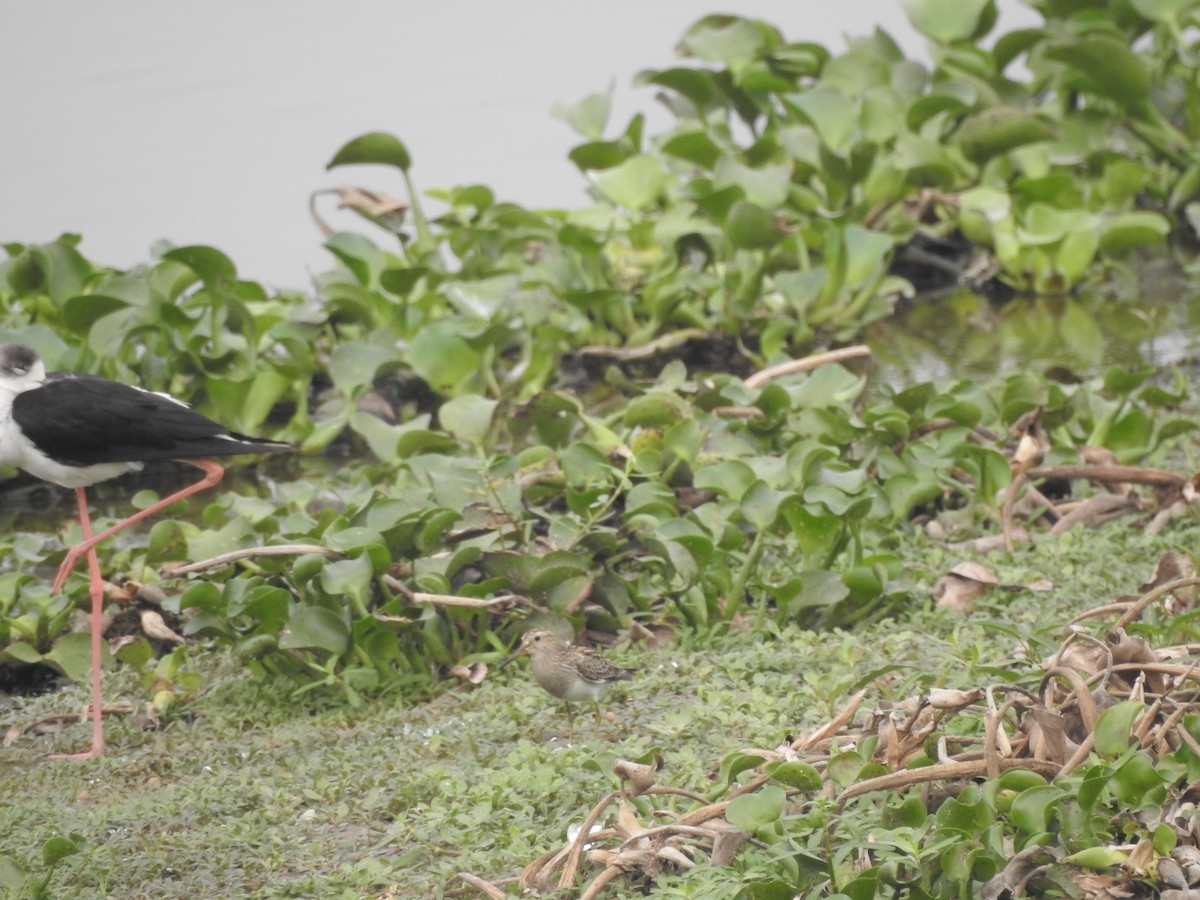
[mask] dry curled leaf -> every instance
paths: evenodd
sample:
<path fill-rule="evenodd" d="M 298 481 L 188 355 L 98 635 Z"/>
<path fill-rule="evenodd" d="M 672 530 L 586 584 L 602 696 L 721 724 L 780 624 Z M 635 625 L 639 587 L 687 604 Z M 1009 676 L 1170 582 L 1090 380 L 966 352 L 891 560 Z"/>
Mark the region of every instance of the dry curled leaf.
<path fill-rule="evenodd" d="M 477 661 L 469 665 L 457 664 L 451 668 L 449 674 L 467 681 L 472 684 L 479 684 L 486 679 L 489 670 L 486 663 Z"/>
<path fill-rule="evenodd" d="M 956 710 L 970 705 L 980 700 L 983 694 L 982 690 L 978 688 L 967 690 L 958 690 L 939 688 L 932 688 L 929 693 L 928 702 L 932 708 L 937 709 Z"/>
<path fill-rule="evenodd" d="M 988 568 L 976 562 L 964 562 L 956 565 L 937 582 L 933 590 L 933 596 L 938 605 L 966 612 L 973 610 L 974 601 L 991 587 L 998 585 L 998 579 Z"/>
<path fill-rule="evenodd" d="M 1010 465 L 1013 473 L 1023 472 L 1040 465 L 1051 446 L 1049 439 L 1041 423 L 1044 407 L 1039 406 L 1022 415 L 1010 428 L 1010 433 L 1019 436 L 1018 444 L 1010 460 Z"/>
<path fill-rule="evenodd" d="M 663 760 L 661 755 L 655 753 L 652 764 L 645 764 L 619 759 L 614 762 L 612 767 L 613 771 L 621 781 L 629 786 L 629 792 L 634 795 L 642 794 L 654 784 L 657 772 L 662 768 Z"/>
<path fill-rule="evenodd" d="M 316 211 L 316 198 L 323 195 L 335 195 L 339 198 L 338 209 L 349 209 L 390 230 L 398 229 L 409 206 L 403 201 L 375 191 L 352 185 L 343 186 L 315 191 L 310 195 L 310 213 L 319 230 L 326 236 L 332 236 L 335 232 Z"/>
<path fill-rule="evenodd" d="M 185 643 L 184 638 L 167 625 L 161 613 L 152 609 L 142 609 L 139 614 L 142 630 L 147 636 L 153 639 L 181 644 Z"/>

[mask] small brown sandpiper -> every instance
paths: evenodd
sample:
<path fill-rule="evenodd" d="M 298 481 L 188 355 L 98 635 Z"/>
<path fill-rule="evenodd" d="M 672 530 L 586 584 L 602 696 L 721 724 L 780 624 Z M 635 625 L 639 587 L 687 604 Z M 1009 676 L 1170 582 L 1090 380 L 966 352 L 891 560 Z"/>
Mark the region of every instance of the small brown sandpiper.
<path fill-rule="evenodd" d="M 618 667 L 590 648 L 560 641 L 554 633 L 547 628 L 535 627 L 524 633 L 516 651 L 501 663 L 501 668 L 523 655 L 530 655 L 533 676 L 549 694 L 564 701 L 567 706 L 569 737 L 573 737 L 573 718 L 570 705 L 571 701 L 590 700 L 594 703 L 597 728 L 600 720 L 599 702 L 610 682 L 630 679 L 636 670 Z"/>

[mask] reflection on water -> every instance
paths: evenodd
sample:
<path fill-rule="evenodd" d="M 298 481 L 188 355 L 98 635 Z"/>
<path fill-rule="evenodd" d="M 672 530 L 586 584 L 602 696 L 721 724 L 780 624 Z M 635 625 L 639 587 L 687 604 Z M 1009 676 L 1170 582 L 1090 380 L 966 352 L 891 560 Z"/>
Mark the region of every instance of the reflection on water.
<path fill-rule="evenodd" d="M 1000 305 L 965 290 L 934 302 L 921 302 L 868 329 L 867 341 L 875 353 L 876 372 L 881 381 L 897 386 L 925 380 L 941 384 L 962 379 L 982 381 L 1019 370 L 1051 374 L 1063 380 L 1094 377 L 1113 365 L 1131 368 L 1169 365 L 1197 355 L 1200 345 L 1200 279 L 1190 279 L 1167 261 L 1147 265 L 1120 283 L 1111 283 L 1068 297 L 1018 297 Z"/>

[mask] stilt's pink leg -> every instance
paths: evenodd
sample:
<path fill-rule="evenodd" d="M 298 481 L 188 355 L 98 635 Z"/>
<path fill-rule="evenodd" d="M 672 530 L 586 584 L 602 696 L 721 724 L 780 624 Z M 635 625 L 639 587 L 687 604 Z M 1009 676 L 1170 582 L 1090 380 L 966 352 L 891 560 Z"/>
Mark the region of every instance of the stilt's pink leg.
<path fill-rule="evenodd" d="M 86 533 L 83 541 L 70 549 L 62 563 L 53 584 L 52 591 L 56 593 L 61 590 L 67 578 L 83 556 L 93 550 L 96 545 L 132 524 L 142 521 L 178 501 L 218 484 L 223 477 L 224 467 L 210 460 L 185 460 L 200 469 L 206 474 L 203 479 L 161 500 L 149 507 L 138 512 L 96 535 L 89 537 Z M 86 508 L 86 502 L 81 500 L 81 504 Z"/>
<path fill-rule="evenodd" d="M 103 755 L 105 748 L 102 719 L 102 705 L 101 682 L 103 583 L 94 544 L 87 544 L 86 553 L 90 579 L 91 619 L 91 694 L 92 742 L 90 750 L 75 754 L 52 754 L 50 759 L 70 759 L 83 760 L 95 758 Z M 80 520 L 85 544 L 93 537 L 85 487 L 79 487 L 76 492 Z"/>

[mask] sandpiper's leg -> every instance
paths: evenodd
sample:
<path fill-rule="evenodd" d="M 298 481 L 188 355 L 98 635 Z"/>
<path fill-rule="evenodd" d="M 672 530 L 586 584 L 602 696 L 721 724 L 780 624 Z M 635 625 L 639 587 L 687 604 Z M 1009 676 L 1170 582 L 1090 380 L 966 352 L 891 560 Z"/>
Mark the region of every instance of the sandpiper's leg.
<path fill-rule="evenodd" d="M 91 641 L 91 694 L 92 742 L 90 750 L 75 754 L 52 754 L 50 759 L 91 759 L 103 755 L 105 748 L 102 719 L 102 705 L 101 684 L 103 583 L 94 544 L 90 544 L 86 551 L 90 581 L 89 591 L 91 602 L 90 633 Z M 92 536 L 85 488 L 79 487 L 76 492 L 80 521 L 85 544 Z"/>
<path fill-rule="evenodd" d="M 96 535 L 90 536 L 89 532 L 85 532 L 84 540 L 70 549 L 63 561 L 53 584 L 52 591 L 56 593 L 61 590 L 67 578 L 83 556 L 93 550 L 95 546 L 127 527 L 149 517 L 179 501 L 218 484 L 223 477 L 224 467 L 212 460 L 185 460 L 205 472 L 205 478 L 155 503 Z"/>

